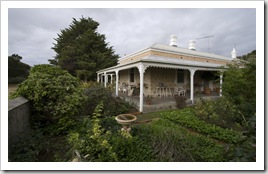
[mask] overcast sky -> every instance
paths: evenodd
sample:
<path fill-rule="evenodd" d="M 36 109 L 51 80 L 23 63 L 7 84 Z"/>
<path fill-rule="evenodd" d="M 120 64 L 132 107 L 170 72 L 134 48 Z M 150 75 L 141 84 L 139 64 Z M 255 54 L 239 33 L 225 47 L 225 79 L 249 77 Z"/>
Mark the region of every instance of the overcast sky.
<path fill-rule="evenodd" d="M 89 8 L 85 9 L 29 9 L 31 8 L 17 9 L 8 9 L 8 54 L 18 54 L 23 57 L 22 61 L 30 65 L 49 63 L 47 59 L 52 59 L 56 54 L 51 48 L 55 42 L 54 40 L 60 32 L 60 30 L 67 28 L 71 23 L 73 18 L 90 17 L 99 23 L 98 32 L 106 36 L 106 42 L 109 42 L 119 56 L 123 56 L 125 54 L 129 54 L 157 43 L 169 44 L 169 36 L 173 34 L 178 36 L 178 47 L 188 48 L 188 40 L 206 36 L 215 35 L 207 39 L 201 39 L 196 42 L 196 50 L 208 52 L 208 41 L 209 43 L 209 51 L 216 54 L 230 57 L 235 43 L 238 55 L 243 55 L 256 49 L 256 10 L 247 8 L 243 9 L 204 9 L 177 9 L 168 9 L 164 8 L 152 9 L 133 9 L 129 8 L 93 9 Z"/>

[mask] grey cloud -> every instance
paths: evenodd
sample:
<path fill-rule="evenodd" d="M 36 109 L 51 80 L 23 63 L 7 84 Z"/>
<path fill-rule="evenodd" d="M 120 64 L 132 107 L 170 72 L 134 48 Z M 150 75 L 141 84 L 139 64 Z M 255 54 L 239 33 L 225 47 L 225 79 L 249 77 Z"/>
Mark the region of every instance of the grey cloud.
<path fill-rule="evenodd" d="M 172 33 L 178 36 L 178 46 L 188 48 L 188 40 L 208 35 L 215 35 L 209 39 L 210 47 L 210 51 L 217 54 L 229 56 L 235 42 L 240 56 L 256 49 L 256 14 L 255 9 L 172 9 L 164 9 L 160 8 L 154 9 L 147 9 L 143 8 L 139 9 L 127 9 L 123 8 L 103 9 L 94 8 L 84 9 L 9 9 L 9 55 L 14 53 L 22 55 L 24 63 L 32 65 L 40 63 L 48 63 L 47 59 L 51 59 L 56 54 L 51 48 L 56 37 L 60 30 L 68 27 L 72 23 L 72 18 L 91 17 L 100 24 L 98 29 L 98 33 L 105 34 L 107 41 L 114 48 L 115 52 L 121 56 L 128 54 L 147 47 L 155 43 L 160 43 L 169 44 L 169 37 Z M 202 39 L 197 41 L 197 49 L 201 51 L 207 51 L 207 45 L 208 39 Z"/>

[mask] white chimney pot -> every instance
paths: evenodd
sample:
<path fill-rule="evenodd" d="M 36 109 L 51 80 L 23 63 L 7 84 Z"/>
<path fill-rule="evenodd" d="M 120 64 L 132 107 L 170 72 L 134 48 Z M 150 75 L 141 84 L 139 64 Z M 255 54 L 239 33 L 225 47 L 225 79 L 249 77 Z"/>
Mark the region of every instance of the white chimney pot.
<path fill-rule="evenodd" d="M 178 47 L 177 46 L 177 36 L 175 35 L 171 35 L 170 38 L 170 46 Z"/>
<path fill-rule="evenodd" d="M 189 43 L 189 49 L 192 50 L 196 50 L 195 43 L 196 45 L 196 41 L 194 40 L 190 40 Z"/>

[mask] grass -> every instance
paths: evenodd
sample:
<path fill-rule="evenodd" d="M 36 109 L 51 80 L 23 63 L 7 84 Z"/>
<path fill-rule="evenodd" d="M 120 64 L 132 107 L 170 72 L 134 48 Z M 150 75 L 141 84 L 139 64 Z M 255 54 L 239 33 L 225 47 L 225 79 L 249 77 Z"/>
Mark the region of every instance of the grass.
<path fill-rule="evenodd" d="M 143 121 L 150 120 L 158 118 L 160 118 L 162 113 L 169 112 L 173 110 L 164 110 L 162 111 L 151 112 L 149 113 L 136 115 L 137 117 L 137 121 Z"/>

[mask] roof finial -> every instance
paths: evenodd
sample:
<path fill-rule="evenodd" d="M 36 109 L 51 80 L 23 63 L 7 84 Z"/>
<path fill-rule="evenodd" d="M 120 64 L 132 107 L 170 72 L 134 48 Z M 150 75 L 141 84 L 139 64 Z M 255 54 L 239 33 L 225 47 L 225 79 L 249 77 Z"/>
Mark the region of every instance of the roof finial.
<path fill-rule="evenodd" d="M 237 55 L 236 48 L 233 48 L 232 53 L 231 51 L 231 56 L 233 59 L 237 58 L 237 57 L 236 53 Z M 235 45 L 235 47 L 236 47 L 236 46 Z"/>

